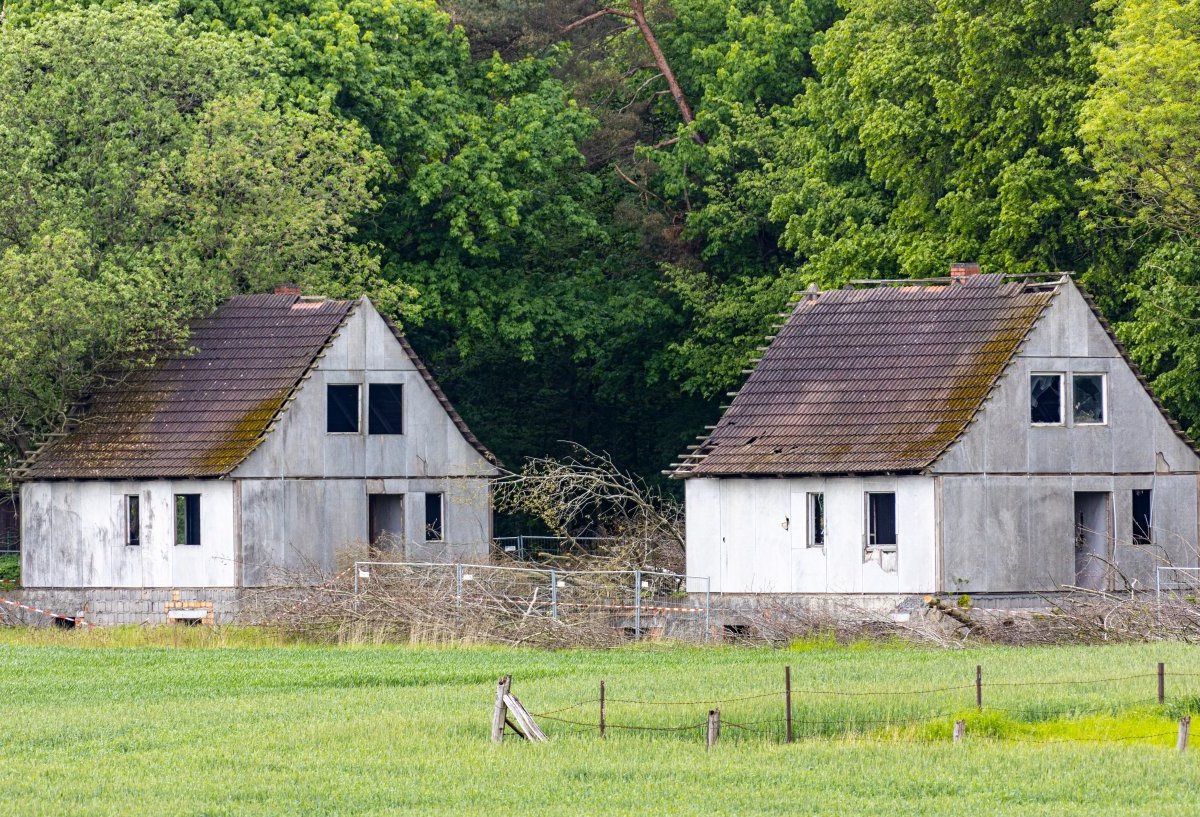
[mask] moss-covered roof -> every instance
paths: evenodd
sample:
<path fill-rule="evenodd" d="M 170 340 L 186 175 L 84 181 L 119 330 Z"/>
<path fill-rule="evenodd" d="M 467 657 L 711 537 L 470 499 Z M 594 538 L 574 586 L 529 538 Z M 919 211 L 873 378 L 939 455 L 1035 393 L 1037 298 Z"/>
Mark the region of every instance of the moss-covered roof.
<path fill-rule="evenodd" d="M 90 398 L 87 413 L 73 430 L 43 447 L 19 475 L 23 480 L 212 477 L 228 474 L 256 447 L 291 395 L 358 302 L 352 301 L 314 300 L 292 295 L 237 296 L 192 327 L 189 352 L 166 357 L 153 367 L 134 370 L 118 384 L 101 389 Z"/>
<path fill-rule="evenodd" d="M 885 285 L 808 294 L 798 303 L 711 434 L 672 474 L 680 477 L 917 472 L 929 466 L 966 428 L 1054 294 L 1054 287 L 1006 281 L 1003 276 L 981 275 L 937 285 Z"/>

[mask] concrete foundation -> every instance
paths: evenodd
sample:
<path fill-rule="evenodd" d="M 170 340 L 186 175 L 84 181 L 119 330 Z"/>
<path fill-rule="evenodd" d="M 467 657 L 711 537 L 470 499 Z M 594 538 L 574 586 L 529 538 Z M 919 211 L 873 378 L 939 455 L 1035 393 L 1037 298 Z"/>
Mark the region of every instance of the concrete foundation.
<path fill-rule="evenodd" d="M 100 626 L 164 624 L 178 622 L 210 624 L 229 624 L 235 622 L 246 591 L 236 588 L 213 588 L 138 589 L 120 588 L 48 588 L 26 589 L 7 594 L 13 601 L 58 615 L 79 618 Z M 30 626 L 50 626 L 55 622 L 52 616 L 5 605 L 4 613 L 9 621 Z"/>

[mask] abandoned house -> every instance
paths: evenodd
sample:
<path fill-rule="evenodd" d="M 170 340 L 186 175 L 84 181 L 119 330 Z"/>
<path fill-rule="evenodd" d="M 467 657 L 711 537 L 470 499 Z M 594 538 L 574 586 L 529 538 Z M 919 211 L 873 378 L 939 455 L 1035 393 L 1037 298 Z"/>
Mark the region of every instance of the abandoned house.
<path fill-rule="evenodd" d="M 498 472 L 496 460 L 470 432 L 402 334 L 364 298 L 353 302 L 301 297 L 298 290 L 283 287 L 274 294 L 234 297 L 191 329 L 188 353 L 171 356 L 95 393 L 77 425 L 36 452 L 20 471 L 22 578 L 27 598 L 47 609 L 96 621 L 159 621 L 174 618 L 229 619 L 245 589 L 292 582 L 340 568 L 350 557 L 442 561 L 486 555 L 491 538 L 490 478 Z"/>
<path fill-rule="evenodd" d="M 686 479 L 687 573 L 710 578 L 713 592 L 874 595 L 964 593 L 996 601 L 1075 586 L 1093 589 L 1154 589 L 1158 565 L 1196 567 L 1199 460 L 1192 444 L 1151 393 L 1087 295 L 1067 276 L 1009 278 L 956 264 L 949 278 L 912 283 L 886 282 L 802 295 L 715 427 L 671 474 Z"/>

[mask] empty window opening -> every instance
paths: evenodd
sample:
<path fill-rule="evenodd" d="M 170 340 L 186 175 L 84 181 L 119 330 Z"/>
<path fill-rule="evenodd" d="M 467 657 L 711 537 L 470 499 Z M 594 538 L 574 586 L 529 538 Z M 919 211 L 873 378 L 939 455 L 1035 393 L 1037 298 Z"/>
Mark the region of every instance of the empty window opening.
<path fill-rule="evenodd" d="M 825 520 L 824 493 L 809 493 L 807 497 L 808 503 L 807 543 L 809 547 L 823 547 L 825 543 Z"/>
<path fill-rule="evenodd" d="M 1105 424 L 1105 379 L 1103 375 L 1095 374 L 1086 375 L 1074 375 L 1072 379 L 1072 391 L 1073 419 L 1076 424 Z"/>
<path fill-rule="evenodd" d="M 1152 543 L 1152 490 L 1132 490 L 1132 537 L 1134 545 L 1148 545 Z"/>
<path fill-rule="evenodd" d="M 368 433 L 372 435 L 397 435 L 403 433 L 403 384 L 385 383 L 371 383 L 369 387 L 369 412 Z"/>
<path fill-rule="evenodd" d="M 368 521 L 370 550 L 375 555 L 402 556 L 404 551 L 404 506 L 405 498 L 403 494 L 371 494 L 368 499 Z"/>
<path fill-rule="evenodd" d="M 746 624 L 724 624 L 723 629 L 725 638 L 729 640 L 738 640 L 747 639 L 752 635 L 750 625 Z"/>
<path fill-rule="evenodd" d="M 126 535 L 125 541 L 127 546 L 140 546 L 140 497 L 136 495 L 129 495 L 125 497 Z"/>
<path fill-rule="evenodd" d="M 895 547 L 897 543 L 895 493 L 867 493 L 867 506 L 868 526 L 867 543 L 868 547 Z"/>
<path fill-rule="evenodd" d="M 358 433 L 360 424 L 360 388 L 358 384 L 341 385 L 327 385 L 327 433 Z"/>
<path fill-rule="evenodd" d="M 432 542 L 442 541 L 444 537 L 444 495 L 440 493 L 425 493 L 425 540 Z"/>
<path fill-rule="evenodd" d="M 200 506 L 200 495 L 194 494 L 177 494 L 175 498 L 175 545 L 201 545 Z"/>
<path fill-rule="evenodd" d="M 75 629 L 77 624 L 76 619 L 60 616 L 55 616 L 53 620 L 54 627 L 65 629 Z"/>
<path fill-rule="evenodd" d="M 1062 374 L 1033 374 L 1030 381 L 1030 415 L 1032 424 L 1062 424 Z"/>

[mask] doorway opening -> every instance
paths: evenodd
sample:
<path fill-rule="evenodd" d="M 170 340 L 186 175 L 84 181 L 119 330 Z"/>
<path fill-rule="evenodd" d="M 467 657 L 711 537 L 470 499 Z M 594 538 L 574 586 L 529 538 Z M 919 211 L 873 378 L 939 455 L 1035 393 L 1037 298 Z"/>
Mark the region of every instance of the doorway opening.
<path fill-rule="evenodd" d="M 371 558 L 404 559 L 404 494 L 370 494 L 368 498 L 369 540 Z"/>
<path fill-rule="evenodd" d="M 1112 572 L 1111 567 L 1113 547 L 1112 528 L 1112 505 L 1111 494 L 1107 492 L 1075 492 L 1074 499 L 1075 562 L 1076 585 L 1082 588 L 1094 590 L 1108 590 L 1111 582 Z"/>

